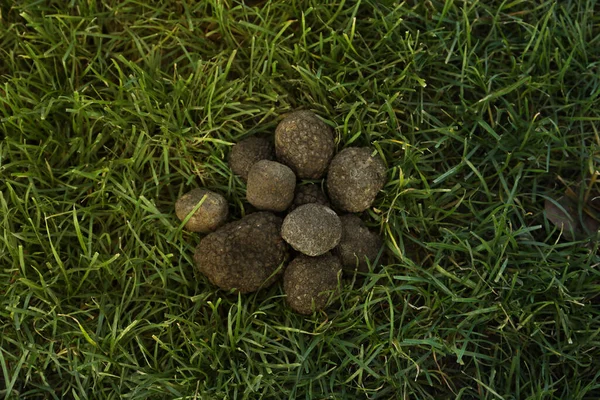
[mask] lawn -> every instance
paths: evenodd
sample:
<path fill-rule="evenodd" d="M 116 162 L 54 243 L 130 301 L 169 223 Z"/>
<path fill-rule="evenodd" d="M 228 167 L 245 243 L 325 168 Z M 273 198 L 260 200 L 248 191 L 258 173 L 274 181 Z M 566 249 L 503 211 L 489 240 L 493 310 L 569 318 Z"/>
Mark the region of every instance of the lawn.
<path fill-rule="evenodd" d="M 424 0 L 254 0 L 72 1 L 0 0 L 0 399 L 261 399 L 600 399 L 600 262 L 597 231 L 574 235 L 554 222 L 559 197 L 571 193 L 576 219 L 589 218 L 588 195 L 600 191 L 597 181 L 600 159 L 600 3 L 595 0 Z M 238 295 L 215 289 L 193 266 L 193 251 L 201 236 L 185 231 L 173 212 L 176 199 L 191 188 L 204 187 L 221 193 L 228 199 L 233 219 L 246 215 L 245 184 L 228 169 L 227 158 L 233 143 L 252 135 L 272 134 L 284 114 L 302 108 L 314 110 L 335 132 L 338 151 L 348 146 L 372 146 L 386 163 L 388 180 L 372 208 L 362 216 L 386 241 L 377 267 L 365 276 L 346 277 L 339 299 L 324 311 L 305 317 L 288 309 L 280 283 L 254 294 Z"/>

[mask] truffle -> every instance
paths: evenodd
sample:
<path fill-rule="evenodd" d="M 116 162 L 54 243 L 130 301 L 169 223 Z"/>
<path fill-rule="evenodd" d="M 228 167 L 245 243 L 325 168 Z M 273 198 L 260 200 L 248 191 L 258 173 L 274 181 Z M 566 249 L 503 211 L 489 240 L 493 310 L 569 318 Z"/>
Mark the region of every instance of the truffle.
<path fill-rule="evenodd" d="M 190 231 L 196 232 L 207 233 L 213 231 L 226 222 L 228 214 L 228 204 L 225 198 L 221 195 L 205 189 L 197 188 L 185 194 L 178 199 L 175 205 L 176 216 L 183 222 L 187 216 L 204 198 L 203 202 L 186 223 L 185 228 Z"/>
<path fill-rule="evenodd" d="M 291 168 L 300 179 L 318 179 L 323 176 L 333 155 L 334 149 L 334 138 L 331 129 L 312 112 L 303 110 L 290 113 L 278 124 L 275 134 L 275 148 L 277 159 Z"/>
<path fill-rule="evenodd" d="M 280 236 L 281 219 L 269 212 L 258 212 L 246 216 L 240 220 L 229 223 L 202 239 L 196 249 L 194 259 L 198 269 L 214 284 L 224 290 L 236 289 L 241 293 L 248 293 L 270 285 L 276 280 L 280 272 L 276 273 L 279 267 L 283 265 L 287 258 L 287 246 Z"/>
<path fill-rule="evenodd" d="M 367 259 L 371 262 L 375 261 L 382 244 L 382 241 L 379 235 L 369 230 L 358 216 L 350 214 L 339 217 L 342 223 L 342 236 L 337 249 L 339 255 L 344 269 L 348 270 L 352 270 L 356 269 L 360 272 L 368 272 L 369 268 Z"/>
<path fill-rule="evenodd" d="M 259 209 L 279 212 L 287 209 L 293 201 L 296 178 L 292 170 L 288 167 L 277 162 L 265 160 L 261 160 L 253 165 L 248 176 L 247 189 L 246 197 L 248 202 Z"/>
<path fill-rule="evenodd" d="M 318 185 L 314 184 L 309 184 L 305 185 L 300 185 L 296 186 L 295 194 L 293 202 L 289 210 L 293 210 L 302 205 L 307 204 L 315 203 L 327 206 L 330 206 L 329 202 L 326 196 Z"/>
<path fill-rule="evenodd" d="M 274 156 L 274 151 L 272 142 L 266 138 L 256 137 L 250 137 L 234 145 L 231 151 L 229 161 L 229 165 L 233 173 L 240 176 L 243 181 L 247 181 L 249 172 L 252 166 L 257 162 L 261 160 L 273 160 Z"/>
<path fill-rule="evenodd" d="M 337 257 L 330 254 L 326 254 L 318 257 L 309 257 L 301 255 L 294 259 L 288 266 L 284 274 L 284 290 L 287 297 L 287 301 L 291 308 L 295 311 L 302 314 L 310 314 L 314 311 L 319 311 L 326 307 L 331 295 L 337 292 L 338 286 L 338 277 L 341 270 L 341 265 Z"/>
<path fill-rule="evenodd" d="M 318 256 L 332 249 L 339 243 L 342 232 L 342 227 L 340 219 L 335 212 L 328 207 L 318 204 L 313 203 L 303 205 L 288 214 L 284 220 L 281 232 L 282 238 L 296 250 L 309 256 Z"/>
<path fill-rule="evenodd" d="M 362 212 L 371 206 L 377 194 L 384 186 L 386 179 L 386 167 L 380 159 L 371 156 L 371 149 L 351 147 L 343 150 L 334 157 L 329 167 L 327 182 L 328 193 L 333 205 L 347 212 Z"/>

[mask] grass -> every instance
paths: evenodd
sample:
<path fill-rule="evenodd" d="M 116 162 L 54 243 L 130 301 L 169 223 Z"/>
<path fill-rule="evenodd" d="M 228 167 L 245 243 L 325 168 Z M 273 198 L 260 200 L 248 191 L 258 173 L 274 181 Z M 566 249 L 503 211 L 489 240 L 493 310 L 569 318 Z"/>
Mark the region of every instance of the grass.
<path fill-rule="evenodd" d="M 47 1 L 0 1 L 0 398 L 151 399 L 274 398 L 389 399 L 596 399 L 600 397 L 600 277 L 597 235 L 585 241 L 567 241 L 545 216 L 544 201 L 565 192 L 557 177 L 574 184 L 597 173 L 600 157 L 600 21 L 597 0 L 525 1 L 268 0 L 245 5 L 235 0 L 171 1 Z M 206 187 L 227 195 L 235 218 L 245 214 L 245 185 L 227 169 L 227 155 L 233 143 L 252 134 L 272 133 L 282 114 L 301 107 L 312 109 L 336 130 L 338 150 L 349 145 L 373 145 L 387 163 L 389 180 L 366 219 L 386 238 L 382 266 L 364 279 L 348 279 L 336 306 L 305 318 L 287 309 L 280 286 L 240 297 L 219 291 L 193 270 L 192 253 L 199 236 L 184 232 L 172 209 L 177 196 L 194 187 Z"/>

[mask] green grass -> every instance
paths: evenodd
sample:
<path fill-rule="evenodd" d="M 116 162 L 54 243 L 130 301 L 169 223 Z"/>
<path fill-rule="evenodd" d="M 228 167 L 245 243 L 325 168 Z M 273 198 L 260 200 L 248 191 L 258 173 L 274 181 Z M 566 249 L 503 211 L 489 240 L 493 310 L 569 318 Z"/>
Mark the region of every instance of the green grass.
<path fill-rule="evenodd" d="M 544 216 L 544 200 L 564 194 L 559 178 L 573 184 L 597 172 L 600 160 L 600 4 L 595 0 L 515 1 L 267 0 L 250 6 L 234 0 L 170 1 L 0 1 L 0 398 L 157 399 L 283 398 L 298 399 L 600 399 L 600 275 L 597 237 L 570 243 Z M 200 237 L 183 231 L 172 209 L 177 196 L 198 185 L 223 193 L 230 200 L 233 217 L 244 215 L 245 185 L 226 166 L 230 145 L 249 135 L 273 132 L 281 114 L 303 107 L 312 109 L 336 130 L 338 150 L 349 145 L 372 145 L 387 162 L 389 181 L 366 218 L 386 239 L 383 266 L 364 279 L 348 280 L 336 306 L 305 318 L 287 309 L 280 284 L 251 295 L 238 296 L 218 291 L 193 269 L 192 254 Z"/>

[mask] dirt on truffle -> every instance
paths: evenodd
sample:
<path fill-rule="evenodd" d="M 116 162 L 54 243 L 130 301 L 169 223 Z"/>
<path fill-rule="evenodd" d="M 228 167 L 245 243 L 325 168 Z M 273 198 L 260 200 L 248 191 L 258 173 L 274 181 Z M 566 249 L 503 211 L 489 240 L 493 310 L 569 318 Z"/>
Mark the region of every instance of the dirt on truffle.
<path fill-rule="evenodd" d="M 291 168 L 300 179 L 318 179 L 323 176 L 333 155 L 335 144 L 332 130 L 311 111 L 303 110 L 290 113 L 277 126 L 275 134 L 275 148 L 277 159 Z"/>
<path fill-rule="evenodd" d="M 281 272 L 274 274 L 287 260 L 288 251 L 287 246 L 280 235 L 282 219 L 269 212 L 258 212 L 247 216 L 238 221 L 232 222 L 203 238 L 195 250 L 194 260 L 200 272 L 207 276 L 212 283 L 224 290 L 236 289 L 242 293 L 248 293 L 270 285 L 276 280 Z"/>
<path fill-rule="evenodd" d="M 241 177 L 243 181 L 247 181 L 249 172 L 252 166 L 257 162 L 261 160 L 274 160 L 274 145 L 270 139 L 259 137 L 251 137 L 241 141 L 233 146 L 229 159 L 229 165 L 233 173 Z"/>
<path fill-rule="evenodd" d="M 329 167 L 327 179 L 327 187 L 330 199 L 335 206 L 347 212 L 362 212 L 372 205 L 378 193 L 383 187 L 386 181 L 386 168 L 381 159 L 371 156 L 372 150 L 368 148 L 349 147 L 343 150 L 334 157 Z"/>
<path fill-rule="evenodd" d="M 334 211 L 327 207 L 316 203 L 302 205 L 288 214 L 284 220 L 281 233 L 283 239 L 288 243 L 296 250 L 309 256 L 317 256 L 325 253 L 332 249 L 339 243 L 342 232 L 342 227 L 340 219 Z"/>
<path fill-rule="evenodd" d="M 340 262 L 337 257 L 328 253 L 317 257 L 310 257 L 301 255 L 294 259 L 288 266 L 284 275 L 284 290 L 287 297 L 287 301 L 291 308 L 295 311 L 302 314 L 310 314 L 314 311 L 318 311 L 325 308 L 331 295 L 337 293 L 338 285 L 338 277 L 342 268 Z"/>
<path fill-rule="evenodd" d="M 364 273 L 369 271 L 369 265 L 366 259 L 372 264 L 376 259 L 382 244 L 382 239 L 378 234 L 368 229 L 362 220 L 358 216 L 351 214 L 340 216 L 342 224 L 342 237 L 338 246 L 337 250 L 344 269 L 350 271 L 357 270 Z"/>
<path fill-rule="evenodd" d="M 213 231 L 225 223 L 228 216 L 228 204 L 226 199 L 221 195 L 206 189 L 196 188 L 181 196 L 177 201 L 175 205 L 176 216 L 183 222 L 187 216 L 197 205 L 206 196 L 202 204 L 190 218 L 185 226 L 186 230 L 194 232 L 208 233 Z"/>
<path fill-rule="evenodd" d="M 280 212 L 286 210 L 292 203 L 294 196 L 294 191 L 296 183 L 296 176 L 290 168 L 277 162 L 265 160 L 261 160 L 252 167 L 248 176 L 247 189 L 246 197 L 248 202 L 259 209 Z"/>

